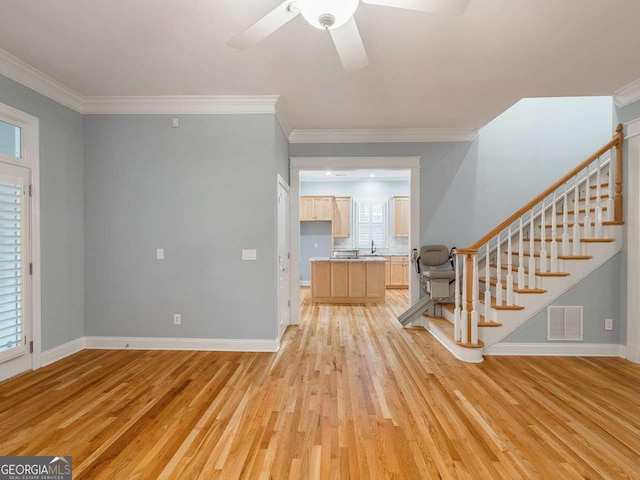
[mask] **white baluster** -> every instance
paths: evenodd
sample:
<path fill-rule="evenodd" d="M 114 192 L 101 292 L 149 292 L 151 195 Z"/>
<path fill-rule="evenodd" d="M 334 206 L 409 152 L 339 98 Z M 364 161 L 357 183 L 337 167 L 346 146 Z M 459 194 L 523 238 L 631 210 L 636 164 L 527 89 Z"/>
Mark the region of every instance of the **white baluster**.
<path fill-rule="evenodd" d="M 567 186 L 568 182 L 565 182 L 564 186 L 563 207 L 563 223 L 562 246 L 562 255 L 566 256 L 570 255 L 570 238 L 568 226 L 568 197 Z"/>
<path fill-rule="evenodd" d="M 454 341 L 460 341 L 461 335 L 460 328 L 461 320 L 460 297 L 460 278 L 459 261 L 460 255 L 455 254 L 455 279 L 454 290 L 455 294 L 454 321 Z"/>
<path fill-rule="evenodd" d="M 520 217 L 519 224 L 519 241 L 518 250 L 519 254 L 518 263 L 518 289 L 526 289 L 525 283 L 524 262 L 524 251 L 523 228 L 523 219 L 524 218 Z"/>
<path fill-rule="evenodd" d="M 486 245 L 485 268 L 485 280 L 484 303 L 484 312 L 485 322 L 489 322 L 490 320 L 491 297 L 490 282 L 491 269 L 490 262 L 490 240 Z"/>
<path fill-rule="evenodd" d="M 585 191 L 585 213 L 584 217 L 583 238 L 591 238 L 592 236 L 591 226 L 590 203 L 590 176 L 589 167 L 588 165 L 586 170 Z"/>
<path fill-rule="evenodd" d="M 477 253 L 473 255 L 473 273 L 472 296 L 471 328 L 470 337 L 471 335 L 471 343 L 475 345 L 478 343 L 478 321 L 479 321 L 477 308 L 477 304 L 479 296 L 478 281 L 478 264 Z"/>
<path fill-rule="evenodd" d="M 467 263 L 463 257 L 463 264 L 462 287 L 462 306 L 460 322 L 461 339 L 459 340 L 463 343 L 468 343 L 468 336 L 467 321 L 468 317 L 467 302 L 467 280 L 469 273 L 467 267 Z"/>
<path fill-rule="evenodd" d="M 558 256 L 557 233 L 557 221 L 556 198 L 556 193 L 554 190 L 552 200 L 552 232 L 551 230 L 552 239 L 550 247 L 550 271 L 554 272 L 558 272 Z"/>
<path fill-rule="evenodd" d="M 594 234 L 595 238 L 603 238 L 603 214 L 601 204 L 601 159 L 602 158 L 598 157 L 597 162 L 596 185 L 595 214 L 594 212 L 595 222 L 595 229 Z"/>
<path fill-rule="evenodd" d="M 501 257 L 500 234 L 497 235 L 496 254 L 496 267 L 497 271 L 496 280 L 496 305 L 502 305 L 502 276 Z"/>
<path fill-rule="evenodd" d="M 607 192 L 608 196 L 607 200 L 607 204 L 608 220 L 611 221 L 614 219 L 613 204 L 613 191 L 612 162 L 611 155 L 609 159 L 608 170 L 608 177 L 607 184 L 608 182 Z"/>
<path fill-rule="evenodd" d="M 574 183 L 574 211 L 573 238 L 573 255 L 579 255 L 580 249 L 580 238 L 579 215 L 579 189 L 578 176 L 576 175 Z"/>
<path fill-rule="evenodd" d="M 513 254 L 512 249 L 512 235 L 511 226 L 508 227 L 507 252 L 507 265 L 508 267 L 506 279 L 506 305 L 513 305 L 514 302 L 513 297 L 513 284 L 512 261 Z"/>
<path fill-rule="evenodd" d="M 530 242 L 529 249 L 528 274 L 528 284 L 530 289 L 536 289 L 535 264 L 535 258 L 534 235 L 534 209 L 532 208 L 530 215 L 530 225 L 529 230 Z"/>
<path fill-rule="evenodd" d="M 540 257 L 539 268 L 541 272 L 548 272 L 546 241 L 546 218 L 545 203 L 543 198 L 541 206 L 541 249 L 539 253 Z"/>

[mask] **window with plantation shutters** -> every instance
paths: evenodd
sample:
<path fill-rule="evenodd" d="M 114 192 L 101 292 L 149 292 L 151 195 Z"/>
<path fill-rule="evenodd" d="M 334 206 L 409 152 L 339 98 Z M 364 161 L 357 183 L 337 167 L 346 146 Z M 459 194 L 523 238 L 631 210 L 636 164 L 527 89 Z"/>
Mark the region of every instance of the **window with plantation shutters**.
<path fill-rule="evenodd" d="M 358 248 L 370 248 L 373 240 L 376 247 L 385 247 L 387 238 L 386 211 L 386 201 L 361 200 L 356 202 L 357 236 L 357 240 Z"/>
<path fill-rule="evenodd" d="M 0 362 L 21 354 L 25 352 L 23 304 L 23 295 L 24 239 L 24 219 L 25 215 L 23 187 L 23 179 L 0 173 Z"/>

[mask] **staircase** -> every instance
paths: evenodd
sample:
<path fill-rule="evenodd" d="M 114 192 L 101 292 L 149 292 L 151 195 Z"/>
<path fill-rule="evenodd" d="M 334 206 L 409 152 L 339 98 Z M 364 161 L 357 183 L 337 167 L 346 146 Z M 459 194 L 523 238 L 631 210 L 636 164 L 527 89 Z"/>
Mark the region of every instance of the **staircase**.
<path fill-rule="evenodd" d="M 455 252 L 456 274 L 455 303 L 442 304 L 442 317 L 424 316 L 421 323 L 460 360 L 476 363 L 481 362 L 484 349 L 497 343 L 621 250 L 623 225 L 622 204 L 622 126 L 619 125 L 612 140 L 473 245 Z"/>

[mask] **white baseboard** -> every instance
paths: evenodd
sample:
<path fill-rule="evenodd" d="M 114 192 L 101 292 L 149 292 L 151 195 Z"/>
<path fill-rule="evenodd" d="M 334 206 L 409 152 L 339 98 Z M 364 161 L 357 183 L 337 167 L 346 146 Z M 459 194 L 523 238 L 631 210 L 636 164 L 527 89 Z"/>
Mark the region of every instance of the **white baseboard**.
<path fill-rule="evenodd" d="M 597 344 L 575 343 L 498 343 L 484 349 L 484 355 L 509 356 L 582 356 L 625 357 L 625 346 L 618 344 Z"/>
<path fill-rule="evenodd" d="M 79 352 L 85 348 L 85 337 L 81 337 L 48 350 L 41 353 L 41 362 L 42 366 L 49 365 L 66 357 Z"/>
<path fill-rule="evenodd" d="M 625 358 L 630 361 L 635 363 L 640 364 L 640 345 L 627 344 L 626 347 L 626 351 Z"/>
<path fill-rule="evenodd" d="M 301 280 L 300 282 L 300 286 L 303 287 L 309 287 L 311 286 L 311 282 L 309 281 Z"/>
<path fill-rule="evenodd" d="M 143 350 L 182 350 L 215 351 L 260 352 L 277 352 L 280 346 L 279 339 L 268 340 L 256 339 L 219 339 L 197 338 L 169 338 L 147 337 L 112 337 L 94 336 L 85 338 L 85 349 L 120 349 Z"/>

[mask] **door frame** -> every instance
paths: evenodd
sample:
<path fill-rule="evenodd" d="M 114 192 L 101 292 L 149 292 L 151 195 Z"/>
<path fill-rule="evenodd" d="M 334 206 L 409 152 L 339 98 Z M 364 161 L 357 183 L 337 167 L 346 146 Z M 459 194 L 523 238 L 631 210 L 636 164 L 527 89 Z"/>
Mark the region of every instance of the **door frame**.
<path fill-rule="evenodd" d="M 305 170 L 314 170 L 329 169 L 333 171 L 363 169 L 410 170 L 410 214 L 409 237 L 409 254 L 413 248 L 420 250 L 420 156 L 402 156 L 400 157 L 290 157 L 291 208 L 290 239 L 291 258 L 290 269 L 291 302 L 292 306 L 290 318 L 292 325 L 298 325 L 300 321 L 300 237 L 299 205 L 300 185 L 299 173 Z M 420 299 L 420 288 L 419 279 L 414 275 L 409 276 L 409 300 L 412 305 Z"/>
<path fill-rule="evenodd" d="M 29 219 L 31 239 L 30 245 L 31 255 L 30 261 L 33 265 L 33 271 L 30 279 L 31 283 L 31 296 L 29 308 L 31 309 L 31 332 L 33 344 L 32 363 L 31 369 L 35 370 L 42 366 L 41 353 L 42 349 L 41 332 L 41 273 L 40 264 L 41 260 L 40 225 L 40 170 L 39 119 L 22 111 L 0 102 L 0 120 L 13 125 L 20 127 L 22 131 L 21 140 L 22 159 L 18 160 L 6 155 L 0 154 L 0 162 L 27 168 L 30 174 L 29 182 L 32 186 L 31 206 Z"/>
<path fill-rule="evenodd" d="M 277 340 L 279 344 L 282 337 L 280 334 L 280 319 L 282 314 L 280 304 L 279 272 L 278 257 L 279 235 L 278 221 L 279 211 L 280 213 L 278 202 L 278 189 L 281 187 L 289 194 L 289 214 L 288 218 L 284 218 L 285 222 L 289 222 L 289 251 L 291 252 L 292 247 L 291 240 L 291 216 L 292 204 L 291 200 L 292 196 L 291 188 L 284 178 L 279 174 L 277 175 L 276 192 L 276 268 L 276 324 Z M 288 307 L 289 311 L 289 325 L 292 325 L 291 302 L 292 298 L 291 295 L 292 291 L 291 286 L 291 255 L 289 261 L 289 294 L 290 302 Z"/>

